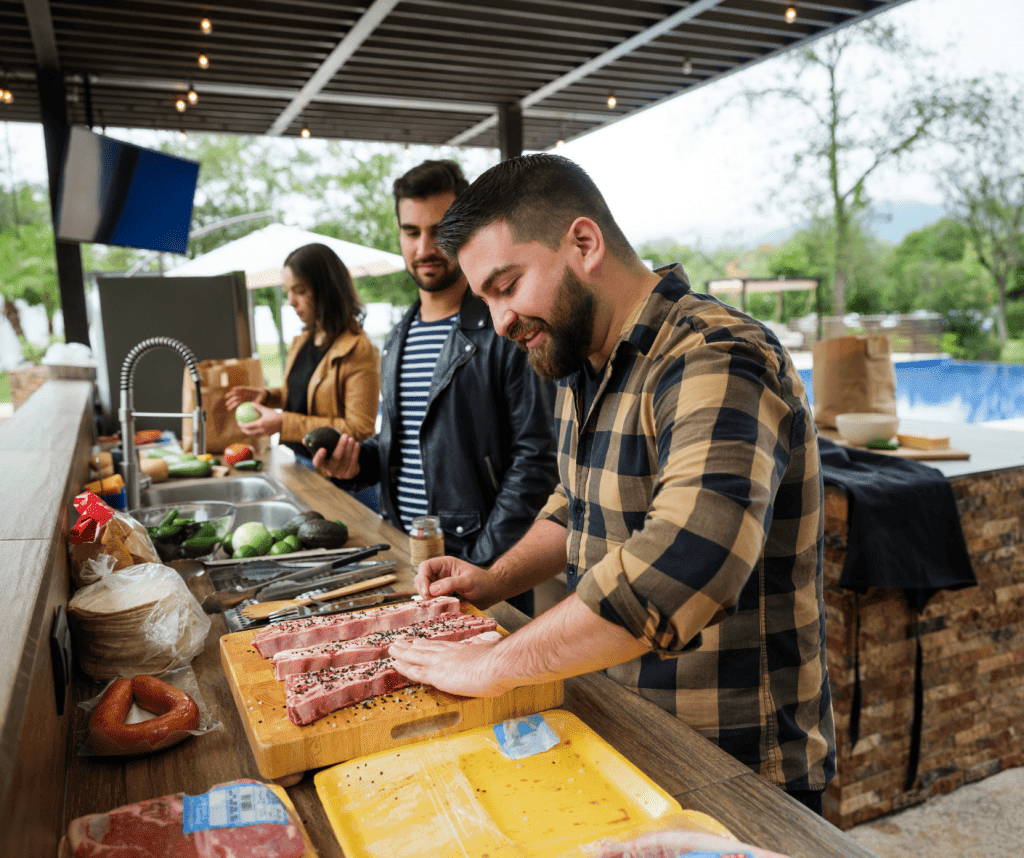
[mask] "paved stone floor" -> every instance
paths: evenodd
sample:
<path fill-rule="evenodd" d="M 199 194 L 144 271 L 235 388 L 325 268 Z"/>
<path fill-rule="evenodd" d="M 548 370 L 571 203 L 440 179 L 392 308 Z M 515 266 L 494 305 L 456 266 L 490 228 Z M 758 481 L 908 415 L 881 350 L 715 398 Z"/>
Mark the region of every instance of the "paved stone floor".
<path fill-rule="evenodd" d="M 1010 858 L 1024 855 L 1024 767 L 1007 770 L 978 782 L 966 785 L 951 793 L 933 798 L 924 803 L 852 828 L 847 833 L 880 858 Z"/>

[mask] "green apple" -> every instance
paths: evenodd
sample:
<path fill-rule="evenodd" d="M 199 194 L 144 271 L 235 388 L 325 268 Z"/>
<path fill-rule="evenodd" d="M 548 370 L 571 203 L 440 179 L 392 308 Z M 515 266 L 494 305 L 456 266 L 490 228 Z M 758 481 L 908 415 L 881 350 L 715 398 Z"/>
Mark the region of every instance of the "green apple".
<path fill-rule="evenodd" d="M 250 423 L 260 418 L 260 413 L 253 403 L 249 402 L 244 402 L 237 406 L 234 416 L 237 423 L 240 424 Z"/>

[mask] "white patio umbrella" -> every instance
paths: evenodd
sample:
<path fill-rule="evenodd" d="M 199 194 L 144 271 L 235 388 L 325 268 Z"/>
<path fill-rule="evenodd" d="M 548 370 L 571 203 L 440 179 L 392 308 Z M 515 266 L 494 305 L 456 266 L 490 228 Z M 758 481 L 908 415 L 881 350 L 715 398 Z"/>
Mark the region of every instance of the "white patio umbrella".
<path fill-rule="evenodd" d="M 164 276 L 214 276 L 237 271 L 244 271 L 248 290 L 269 286 L 277 290 L 278 304 L 283 303 L 280 274 L 285 258 L 294 250 L 310 243 L 321 243 L 333 249 L 345 265 L 354 279 L 372 275 L 379 276 L 405 270 L 404 260 L 400 255 L 375 249 L 278 223 L 273 223 L 166 271 Z M 283 367 L 285 358 L 285 347 L 283 333 L 278 319 L 279 348 Z"/>
<path fill-rule="evenodd" d="M 286 256 L 295 249 L 310 243 L 322 243 L 333 249 L 345 264 L 353 278 L 374 275 L 383 275 L 404 270 L 404 261 L 400 255 L 337 239 L 278 223 L 273 223 L 267 226 L 166 271 L 164 276 L 212 276 L 237 271 L 245 271 L 247 287 L 251 289 L 280 285 L 280 272 Z"/>

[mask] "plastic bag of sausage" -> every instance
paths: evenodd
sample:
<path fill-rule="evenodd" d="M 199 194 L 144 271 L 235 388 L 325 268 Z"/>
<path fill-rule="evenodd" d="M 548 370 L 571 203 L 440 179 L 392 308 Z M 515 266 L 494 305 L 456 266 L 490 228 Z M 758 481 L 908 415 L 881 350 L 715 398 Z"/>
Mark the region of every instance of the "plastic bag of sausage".
<path fill-rule="evenodd" d="M 221 722 L 215 720 L 202 698 L 194 672 L 190 666 L 155 677 L 147 675 L 118 678 L 109 683 L 100 694 L 79 704 L 86 714 L 79 736 L 77 752 L 80 756 L 140 755 L 149 754 L 173 746 L 193 736 L 197 736 L 222 728 Z"/>

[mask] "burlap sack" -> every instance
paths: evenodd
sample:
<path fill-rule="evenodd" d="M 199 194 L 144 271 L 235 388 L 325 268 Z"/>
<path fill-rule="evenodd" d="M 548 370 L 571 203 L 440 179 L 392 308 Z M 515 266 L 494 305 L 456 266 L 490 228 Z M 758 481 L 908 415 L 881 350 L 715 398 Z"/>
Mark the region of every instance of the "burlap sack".
<path fill-rule="evenodd" d="M 812 373 L 815 425 L 821 428 L 836 428 L 835 416 L 844 413 L 869 413 L 896 414 L 896 379 L 889 338 L 885 335 L 869 335 L 861 337 L 838 337 L 814 342 L 812 349 L 813 364 Z"/>

